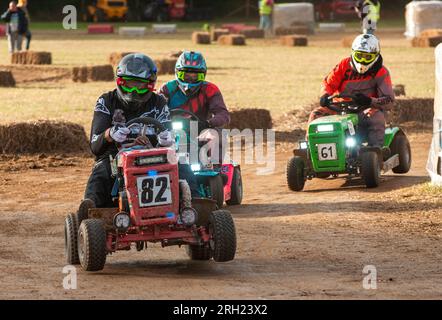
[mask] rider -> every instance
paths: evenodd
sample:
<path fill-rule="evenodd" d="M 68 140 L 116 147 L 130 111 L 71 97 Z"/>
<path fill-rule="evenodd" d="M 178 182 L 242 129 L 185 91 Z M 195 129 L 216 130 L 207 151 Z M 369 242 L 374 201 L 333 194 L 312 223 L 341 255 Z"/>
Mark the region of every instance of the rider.
<path fill-rule="evenodd" d="M 352 53 L 351 57 L 346 58 L 340 62 L 328 76 L 324 79 L 323 83 L 322 96 L 320 100 L 320 107 L 313 110 L 310 116 L 309 122 L 324 116 L 336 114 L 336 112 L 328 108 L 331 103 L 330 97 L 334 95 L 350 95 L 355 96 L 353 100 L 356 105 L 366 109 L 359 113 L 360 127 L 366 131 L 369 146 L 382 147 L 384 144 L 386 122 L 384 112 L 393 105 L 395 98 L 390 75 L 388 70 L 383 65 L 383 59 L 380 53 L 380 46 L 379 41 L 374 35 L 368 34 L 362 34 L 355 38 L 352 47 Z"/>
<path fill-rule="evenodd" d="M 178 59 L 175 68 L 176 78 L 163 85 L 160 91 L 168 100 L 168 104 L 171 110 L 178 109 L 183 109 L 195 113 L 197 117 L 205 123 L 199 128 L 200 132 L 211 128 L 216 129 L 219 133 L 221 128 L 230 123 L 230 115 L 219 88 L 214 84 L 205 80 L 207 72 L 207 67 L 205 59 L 201 53 L 190 51 L 184 51 Z"/>
<path fill-rule="evenodd" d="M 130 54 L 123 58 L 119 64 L 116 73 L 116 80 L 117 88 L 101 96 L 98 100 L 95 108 L 91 132 L 91 149 L 96 158 L 96 162 L 86 187 L 85 198 L 92 200 L 96 207 L 101 208 L 114 207 L 111 194 L 116 179 L 112 177 L 110 162 L 110 156 L 114 158 L 118 152 L 117 143 L 124 143 L 132 132 L 124 125 L 129 121 L 141 117 L 151 117 L 164 124 L 166 128 L 170 128 L 170 114 L 166 99 L 163 96 L 153 93 L 157 79 L 157 69 L 153 61 L 148 57 L 142 54 Z M 159 146 L 170 147 L 175 143 L 171 131 L 167 130 L 157 135 Z M 146 136 L 135 139 L 135 145 L 149 145 Z"/>

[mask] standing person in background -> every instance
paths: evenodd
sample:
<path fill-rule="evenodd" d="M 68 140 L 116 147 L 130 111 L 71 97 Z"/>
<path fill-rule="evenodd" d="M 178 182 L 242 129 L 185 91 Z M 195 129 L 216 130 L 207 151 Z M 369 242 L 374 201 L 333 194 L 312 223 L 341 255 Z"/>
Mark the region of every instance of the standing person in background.
<path fill-rule="evenodd" d="M 381 6 L 380 1 L 376 0 L 358 0 L 355 9 L 359 17 L 362 21 L 362 32 L 366 34 L 374 34 L 377 28 L 377 24 L 380 19 L 380 12 Z"/>
<path fill-rule="evenodd" d="M 19 0 L 18 3 L 17 7 L 21 9 L 25 14 L 27 21 L 27 30 L 25 34 L 26 42 L 26 50 L 29 50 L 32 37 L 32 34 L 29 28 L 30 22 L 30 16 L 27 7 L 27 0 Z"/>
<path fill-rule="evenodd" d="M 18 7 L 16 1 L 10 1 L 8 10 L 1 16 L 1 20 L 5 21 L 7 24 L 6 32 L 8 36 L 9 51 L 11 54 L 17 51 L 22 51 L 22 43 L 23 37 L 28 29 L 27 23 L 28 25 L 27 19 L 25 13 L 22 9 Z"/>
<path fill-rule="evenodd" d="M 272 34 L 272 17 L 274 5 L 274 1 L 272 0 L 260 0 L 259 2 L 260 24 L 260 29 L 263 29 L 267 35 L 268 33 Z"/>

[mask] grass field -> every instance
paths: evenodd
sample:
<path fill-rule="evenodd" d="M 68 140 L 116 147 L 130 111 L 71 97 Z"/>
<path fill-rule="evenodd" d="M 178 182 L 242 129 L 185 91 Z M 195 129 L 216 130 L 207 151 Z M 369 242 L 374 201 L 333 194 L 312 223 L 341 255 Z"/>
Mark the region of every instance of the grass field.
<path fill-rule="evenodd" d="M 342 47 L 341 38 L 356 33 L 356 29 L 345 34 L 318 34 L 310 38 L 310 46 L 303 48 L 281 47 L 277 40 L 250 40 L 246 47 L 225 47 L 214 44 L 209 46 L 194 46 L 190 40 L 189 29 L 184 29 L 176 35 L 161 36 L 150 34 L 142 38 L 124 39 L 117 35 L 105 36 L 87 36 L 83 30 L 72 31 L 36 30 L 32 50 L 52 52 L 54 65 L 66 66 L 102 64 L 107 63 L 108 54 L 115 51 L 140 51 L 155 57 L 159 57 L 173 50 L 186 49 L 201 50 L 206 57 L 209 67 L 208 80 L 216 83 L 221 89 L 230 108 L 265 108 L 271 110 L 276 117 L 317 100 L 322 79 L 340 59 L 348 55 L 351 50 Z M 20 83 L 15 89 L 0 88 L 0 121 L 4 122 L 43 119 L 63 119 L 83 124 L 88 128 L 90 123 L 94 104 L 98 96 L 114 87 L 112 82 L 80 84 L 65 82 Z M 402 30 L 392 23 L 393 27 L 384 29 L 379 35 L 381 39 L 385 64 L 390 69 L 394 84 L 405 84 L 408 96 L 423 97 L 434 97 L 434 50 L 430 48 L 412 48 L 402 35 Z M 0 58 L 4 65 L 9 63 L 6 40 L 1 40 L 0 45 Z M 174 76 L 160 76 L 160 85 Z"/>

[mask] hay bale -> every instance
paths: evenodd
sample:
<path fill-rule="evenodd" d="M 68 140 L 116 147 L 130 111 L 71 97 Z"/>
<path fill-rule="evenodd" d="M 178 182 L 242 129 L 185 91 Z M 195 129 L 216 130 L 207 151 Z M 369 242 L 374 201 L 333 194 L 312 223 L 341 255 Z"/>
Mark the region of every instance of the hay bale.
<path fill-rule="evenodd" d="M 413 48 L 414 47 L 435 47 L 441 43 L 442 43 L 442 36 L 435 36 L 431 37 L 419 37 L 413 38 L 411 42 Z"/>
<path fill-rule="evenodd" d="M 167 57 L 173 59 L 171 58 L 177 59 L 181 56 L 184 51 L 183 50 L 179 50 L 177 51 L 173 51 L 169 52 L 169 55 L 168 53 Z"/>
<path fill-rule="evenodd" d="M 145 35 L 147 27 L 120 27 L 119 30 L 119 34 L 120 36 L 137 37 L 142 37 Z"/>
<path fill-rule="evenodd" d="M 442 36 L 442 29 L 429 29 L 422 31 L 419 35 L 419 37 L 437 37 Z"/>
<path fill-rule="evenodd" d="M 21 52 L 16 52 L 11 55 L 11 63 L 14 64 L 21 64 L 25 65 L 29 64 L 34 65 L 48 65 L 52 64 L 52 56 L 50 52 L 41 52 L 27 51 L 23 51 Z"/>
<path fill-rule="evenodd" d="M 355 36 L 348 36 L 343 38 L 342 41 L 342 46 L 345 48 L 351 48 L 354 41 L 357 35 L 353 35 Z"/>
<path fill-rule="evenodd" d="M 111 64 L 113 66 L 117 66 L 122 59 L 126 56 L 133 53 L 134 52 L 114 52 L 109 55 L 109 60 L 108 58 L 109 64 Z"/>
<path fill-rule="evenodd" d="M 238 130 L 251 129 L 253 130 L 258 129 L 272 129 L 273 125 L 270 111 L 265 109 L 243 109 L 233 110 L 230 112 L 231 116 L 231 121 L 229 125 L 229 129 L 240 129 Z"/>
<path fill-rule="evenodd" d="M 193 32 L 192 37 L 192 42 L 195 44 L 211 44 L 211 37 L 209 33 L 207 32 Z"/>
<path fill-rule="evenodd" d="M 227 29 L 212 29 L 211 32 L 211 41 L 218 41 L 219 37 L 225 35 L 229 35 L 230 33 L 231 32 Z"/>
<path fill-rule="evenodd" d="M 100 65 L 87 67 L 87 77 L 88 81 L 96 82 L 97 81 L 112 81 L 115 79 L 114 72 L 112 65 L 108 64 L 109 65 Z"/>
<path fill-rule="evenodd" d="M 4 70 L 6 71 L 0 71 L 0 87 L 15 87 L 16 83 L 16 82 L 11 71 L 10 71 Z"/>
<path fill-rule="evenodd" d="M 165 57 L 167 58 L 156 59 L 155 62 L 157 66 L 158 70 L 158 74 L 160 75 L 175 74 L 175 67 L 177 59 L 175 58 L 171 58 Z"/>
<path fill-rule="evenodd" d="M 311 32 L 309 27 L 307 26 L 302 26 L 295 26 L 287 28 L 280 27 L 275 29 L 274 32 L 276 36 L 292 35 L 301 34 L 310 34 Z"/>
<path fill-rule="evenodd" d="M 405 85 L 397 84 L 399 85 L 394 85 L 393 89 L 396 97 L 402 96 L 406 96 L 405 87 Z"/>
<path fill-rule="evenodd" d="M 83 83 L 87 82 L 108 81 L 112 81 L 115 79 L 113 66 L 109 64 L 109 65 L 88 66 L 76 67 L 72 68 L 72 80 L 75 82 L 83 82 Z"/>
<path fill-rule="evenodd" d="M 432 123 L 434 116 L 434 99 L 424 98 L 398 98 L 395 104 L 392 109 L 388 113 L 388 121 L 399 124 L 405 122 Z"/>
<path fill-rule="evenodd" d="M 308 40 L 306 36 L 304 35 L 287 35 L 289 36 L 284 36 L 280 38 L 280 43 L 285 46 L 307 46 L 308 44 Z"/>
<path fill-rule="evenodd" d="M 15 123 L 0 125 L 0 152 L 4 154 L 26 154 L 57 153 L 89 153 L 89 142 L 83 126 L 77 124 L 66 122 L 44 121 L 36 121 L 38 122 Z"/>
<path fill-rule="evenodd" d="M 114 33 L 114 29 L 113 25 L 109 24 L 90 24 L 92 25 L 88 25 L 88 34 L 110 34 Z"/>
<path fill-rule="evenodd" d="M 263 29 L 253 28 L 247 28 L 249 29 L 244 29 L 240 31 L 240 34 L 244 35 L 246 38 L 247 39 L 261 39 L 265 37 L 265 32 Z"/>
<path fill-rule="evenodd" d="M 221 45 L 230 45 L 239 46 L 246 45 L 246 39 L 244 35 L 231 34 L 229 35 L 224 35 L 219 37 L 218 42 Z"/>
<path fill-rule="evenodd" d="M 88 76 L 87 67 L 74 67 L 72 70 L 72 81 L 75 82 L 80 82 L 84 83 L 88 81 Z"/>

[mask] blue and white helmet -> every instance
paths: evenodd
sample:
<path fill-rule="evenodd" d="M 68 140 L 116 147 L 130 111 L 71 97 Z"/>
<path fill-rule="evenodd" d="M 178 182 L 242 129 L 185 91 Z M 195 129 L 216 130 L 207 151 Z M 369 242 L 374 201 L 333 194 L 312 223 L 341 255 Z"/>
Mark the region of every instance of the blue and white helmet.
<path fill-rule="evenodd" d="M 203 56 L 200 52 L 188 51 L 184 51 L 180 56 L 177 61 L 175 68 L 176 79 L 178 83 L 180 89 L 187 95 L 192 95 L 198 91 L 205 79 L 207 72 L 207 67 L 206 62 Z M 186 72 L 194 73 L 198 73 L 198 78 L 196 82 L 186 82 L 185 77 Z"/>

